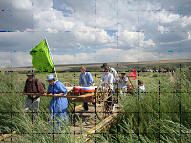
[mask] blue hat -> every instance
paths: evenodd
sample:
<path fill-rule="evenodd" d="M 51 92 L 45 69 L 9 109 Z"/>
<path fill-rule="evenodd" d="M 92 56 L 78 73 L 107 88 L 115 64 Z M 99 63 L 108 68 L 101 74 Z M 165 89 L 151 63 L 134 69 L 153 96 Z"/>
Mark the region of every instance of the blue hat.
<path fill-rule="evenodd" d="M 54 80 L 55 78 L 54 74 L 51 74 L 47 76 L 47 80 L 49 81 L 50 80 Z"/>

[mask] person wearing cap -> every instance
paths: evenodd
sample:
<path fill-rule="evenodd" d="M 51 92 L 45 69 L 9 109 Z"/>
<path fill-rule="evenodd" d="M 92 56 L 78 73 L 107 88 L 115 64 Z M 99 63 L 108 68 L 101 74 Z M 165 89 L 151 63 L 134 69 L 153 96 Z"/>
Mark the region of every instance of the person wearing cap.
<path fill-rule="evenodd" d="M 28 95 L 25 102 L 25 106 L 24 110 L 27 111 L 31 110 L 33 114 L 32 115 L 32 119 L 35 120 L 38 113 L 40 101 L 40 94 L 44 94 L 45 93 L 45 89 L 42 82 L 36 78 L 35 79 L 35 75 L 34 72 L 29 72 L 27 75 L 27 79 L 25 83 L 24 89 L 23 93 L 27 95 L 27 94 L 31 93 L 34 95 Z"/>
<path fill-rule="evenodd" d="M 56 121 L 58 127 L 60 127 L 62 122 L 62 121 L 67 122 L 69 121 L 67 111 L 68 106 L 68 102 L 67 98 L 61 96 L 65 96 L 67 94 L 67 90 L 63 83 L 55 79 L 55 76 L 52 74 L 51 74 L 47 76 L 47 80 L 49 84 L 47 94 L 51 94 L 53 97 L 51 101 L 50 102 L 49 108 L 51 115 L 51 120 Z M 53 96 L 56 95 L 58 96 Z"/>
<path fill-rule="evenodd" d="M 85 66 L 81 66 L 80 69 L 81 72 L 79 80 L 79 85 L 84 87 L 88 87 L 93 85 L 94 81 L 91 73 L 90 72 L 86 72 L 86 70 Z M 85 102 L 83 104 L 84 111 L 88 111 L 88 104 L 89 103 Z"/>
<path fill-rule="evenodd" d="M 142 80 L 138 80 L 138 88 L 139 92 L 145 92 L 146 90 L 146 89 Z"/>
<path fill-rule="evenodd" d="M 127 92 L 128 84 L 128 77 L 127 77 L 125 72 L 121 72 L 121 74 L 119 78 L 118 85 L 118 89 L 122 92 Z"/>
<path fill-rule="evenodd" d="M 108 68 L 110 73 L 112 73 L 114 78 L 114 83 L 117 82 L 119 77 L 117 72 L 114 68 L 110 67 L 107 63 L 102 63 L 104 64 L 100 67 L 104 70 L 106 68 Z"/>
<path fill-rule="evenodd" d="M 109 68 L 107 67 L 105 67 L 102 74 L 101 79 L 102 85 L 105 86 L 103 85 L 108 85 L 109 87 L 109 88 L 113 90 L 113 86 L 114 78 L 113 74 L 109 72 Z"/>
<path fill-rule="evenodd" d="M 113 99 L 112 94 L 114 90 L 114 84 L 113 86 L 114 78 L 113 74 L 109 72 L 109 68 L 107 67 L 105 67 L 101 77 L 101 86 L 106 89 L 109 88 L 111 91 L 109 98 L 107 99 L 108 105 L 107 103 L 108 107 L 107 107 L 108 109 L 110 105 L 111 107 L 113 105 L 112 101 Z"/>

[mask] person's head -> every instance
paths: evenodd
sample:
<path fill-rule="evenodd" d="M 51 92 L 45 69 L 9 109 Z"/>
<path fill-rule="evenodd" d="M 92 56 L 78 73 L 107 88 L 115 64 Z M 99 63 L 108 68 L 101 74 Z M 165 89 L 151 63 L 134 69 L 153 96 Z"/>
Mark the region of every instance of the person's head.
<path fill-rule="evenodd" d="M 106 67 L 103 69 L 104 73 L 108 73 L 109 71 L 109 67 Z"/>
<path fill-rule="evenodd" d="M 107 63 L 103 63 L 103 65 L 101 67 L 104 73 L 106 69 L 107 70 L 108 70 L 109 72 L 110 68 Z"/>
<path fill-rule="evenodd" d="M 121 77 L 125 77 L 126 73 L 124 72 L 122 72 L 121 75 Z"/>
<path fill-rule="evenodd" d="M 81 73 L 85 73 L 86 71 L 86 67 L 85 66 L 81 66 L 80 69 Z"/>
<path fill-rule="evenodd" d="M 55 81 L 55 75 L 53 74 L 51 74 L 47 76 L 47 80 L 49 84 L 53 85 Z"/>
<path fill-rule="evenodd" d="M 107 63 L 103 63 L 103 65 L 101 67 L 102 69 L 107 68 L 109 67 Z"/>
<path fill-rule="evenodd" d="M 27 78 L 30 82 L 35 76 L 35 75 L 33 71 L 31 71 L 27 73 Z"/>
<path fill-rule="evenodd" d="M 139 80 L 138 79 L 138 84 L 139 86 L 143 85 L 143 81 Z"/>

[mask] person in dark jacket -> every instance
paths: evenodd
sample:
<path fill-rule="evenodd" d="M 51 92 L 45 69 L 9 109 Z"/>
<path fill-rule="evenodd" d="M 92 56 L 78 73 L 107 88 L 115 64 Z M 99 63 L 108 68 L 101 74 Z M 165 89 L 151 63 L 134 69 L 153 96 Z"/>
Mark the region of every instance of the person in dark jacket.
<path fill-rule="evenodd" d="M 36 117 L 39 109 L 40 98 L 40 94 L 44 94 L 45 93 L 45 89 L 42 82 L 36 78 L 35 77 L 34 72 L 29 72 L 27 75 L 27 79 L 25 83 L 24 89 L 23 93 L 27 95 L 29 93 L 33 93 L 33 95 L 28 95 L 25 102 L 25 106 L 24 110 L 27 112 L 28 111 L 32 111 L 32 118 L 34 121 Z"/>

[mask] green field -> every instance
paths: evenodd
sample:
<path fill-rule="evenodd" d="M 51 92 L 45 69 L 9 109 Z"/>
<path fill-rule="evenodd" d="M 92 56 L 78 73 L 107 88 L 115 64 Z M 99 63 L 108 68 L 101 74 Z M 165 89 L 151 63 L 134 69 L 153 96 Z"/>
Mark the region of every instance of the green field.
<path fill-rule="evenodd" d="M 158 142 L 170 143 L 183 142 L 181 143 L 191 142 L 191 98 L 190 94 L 191 88 L 191 79 L 190 64 L 185 64 L 187 65 L 180 68 L 176 67 L 176 72 L 173 74 L 169 72 L 164 73 L 160 72 L 139 72 L 139 79 L 143 80 L 147 90 L 147 93 L 137 93 L 137 90 L 134 91 L 134 95 L 127 94 L 120 97 L 119 102 L 122 107 L 122 112 L 118 114 L 116 122 L 105 132 L 94 136 L 97 142 L 119 142 L 123 143 L 140 142 L 149 142 L 153 143 Z M 42 142 L 46 143 L 55 141 L 59 143 L 66 142 L 74 143 L 74 136 L 69 134 L 65 134 L 69 130 L 67 124 L 64 129 L 65 130 L 59 131 L 64 134 L 59 134 L 53 138 L 53 134 L 48 134 L 52 131 L 52 127 L 48 124 L 47 120 L 49 116 L 48 111 L 48 107 L 50 98 L 44 97 L 41 98 L 40 111 L 41 112 L 39 117 L 35 124 L 32 124 L 31 119 L 31 115 L 23 112 L 24 103 L 25 97 L 21 96 L 21 94 L 16 92 L 22 92 L 26 78 L 26 75 L 20 73 L 15 72 L 11 73 L 0 73 L 0 89 L 1 93 L 0 100 L 0 133 L 10 133 L 13 131 L 17 132 L 18 136 L 15 142 L 19 142 L 27 143 L 31 141 L 35 143 Z M 62 82 L 69 82 L 74 85 L 78 85 L 79 72 L 64 72 L 57 75 Z M 99 81 L 100 73 L 91 72 L 93 73 L 96 85 Z M 47 74 L 37 74 L 37 77 L 47 84 L 45 80 Z M 137 81 L 133 81 L 134 86 L 137 87 Z M 79 139 L 78 142 L 83 142 L 84 140 Z"/>

